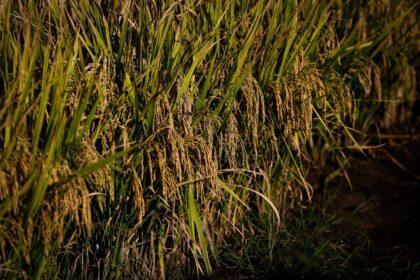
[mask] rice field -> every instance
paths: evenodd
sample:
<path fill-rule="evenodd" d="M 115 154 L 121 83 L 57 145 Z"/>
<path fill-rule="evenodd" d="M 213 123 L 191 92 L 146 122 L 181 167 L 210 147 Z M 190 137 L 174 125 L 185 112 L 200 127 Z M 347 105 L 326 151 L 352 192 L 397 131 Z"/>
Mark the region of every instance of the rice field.
<path fill-rule="evenodd" d="M 418 24 L 419 6 L 415 0 L 360 1 L 292 0 L 183 0 L 120 1 L 112 0 L 71 1 L 61 0 L 1 0 L 0 5 L 0 277 L 6 279 L 22 278 L 47 279 L 65 278 L 98 279 L 179 279 L 201 275 L 209 276 L 231 258 L 245 259 L 256 241 L 265 257 L 271 258 L 288 212 L 311 201 L 314 189 L 307 179 L 310 167 L 333 163 L 336 169 L 329 177 L 346 176 L 347 158 L 353 152 L 363 153 L 370 145 L 368 131 L 390 128 L 412 120 L 416 115 L 412 109 L 418 97 L 416 64 L 420 45 Z M 261 231 L 265 238 L 259 243 L 252 238 Z"/>

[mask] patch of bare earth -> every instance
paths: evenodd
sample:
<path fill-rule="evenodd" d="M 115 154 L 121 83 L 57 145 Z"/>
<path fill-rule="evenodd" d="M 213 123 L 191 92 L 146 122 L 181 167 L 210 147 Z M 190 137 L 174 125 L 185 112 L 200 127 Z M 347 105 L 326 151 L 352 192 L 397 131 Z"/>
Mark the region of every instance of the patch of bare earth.
<path fill-rule="evenodd" d="M 416 137 L 404 137 L 398 138 L 397 135 L 387 140 L 387 145 L 371 153 L 372 158 L 358 157 L 351 160 L 351 167 L 348 173 L 351 183 L 351 187 L 341 187 L 333 205 L 337 205 L 339 215 L 351 217 L 347 222 L 343 224 L 337 229 L 339 233 L 349 236 L 367 233 L 371 243 L 367 251 L 365 269 L 370 268 L 373 276 L 378 271 L 377 277 L 385 276 L 394 279 L 420 279 L 420 139 Z M 352 215 L 358 207 L 365 207 L 365 211 L 359 211 L 357 215 Z"/>

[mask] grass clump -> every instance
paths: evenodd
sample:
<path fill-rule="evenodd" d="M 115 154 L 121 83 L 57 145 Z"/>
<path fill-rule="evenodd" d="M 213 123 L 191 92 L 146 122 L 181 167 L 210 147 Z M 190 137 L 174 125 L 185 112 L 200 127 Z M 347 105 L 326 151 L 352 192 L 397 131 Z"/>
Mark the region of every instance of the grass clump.
<path fill-rule="evenodd" d="M 259 228 L 258 217 L 268 220 L 272 229 L 280 226 L 288 209 L 312 196 L 313 189 L 306 179 L 306 169 L 313 161 L 320 165 L 327 155 L 335 159 L 345 168 L 346 147 L 362 149 L 352 129 L 368 130 L 372 107 L 385 107 L 385 123 L 395 110 L 378 100 L 397 98 L 411 100 L 415 84 L 415 70 L 408 50 L 417 50 L 416 5 L 410 1 L 391 1 L 381 4 L 371 1 L 244 1 L 58 1 L 6 1 L 0 4 L 0 271 L 3 277 L 65 278 L 80 275 L 84 278 L 151 278 L 180 277 L 185 274 L 211 274 L 228 239 L 237 235 L 243 247 L 249 242 L 248 235 Z M 398 86 L 382 90 L 382 75 Z M 394 66 L 412 69 L 399 75 Z M 372 106 L 366 99 L 376 99 Z"/>

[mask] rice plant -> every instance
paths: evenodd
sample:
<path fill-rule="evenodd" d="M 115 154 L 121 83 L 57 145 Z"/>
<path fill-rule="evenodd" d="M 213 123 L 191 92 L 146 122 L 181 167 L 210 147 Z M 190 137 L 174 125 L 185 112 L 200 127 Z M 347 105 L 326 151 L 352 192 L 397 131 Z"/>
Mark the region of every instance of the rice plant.
<path fill-rule="evenodd" d="M 371 127 L 373 118 L 381 118 L 385 127 L 409 117 L 398 115 L 400 104 L 380 101 L 397 99 L 406 101 L 403 106 L 412 106 L 416 97 L 415 55 L 418 50 L 418 5 L 413 1 L 304 1 L 244 0 L 126 1 L 3 0 L 0 4 L 0 273 L 4 278 L 31 277 L 38 279 L 82 277 L 87 278 L 181 278 L 185 275 L 210 274 L 220 261 L 220 253 L 233 236 L 244 245 L 258 226 L 258 216 L 268 220 L 273 228 L 281 228 L 287 210 L 312 197 L 313 188 L 306 180 L 308 166 L 333 158 L 345 169 L 348 150 L 352 147 L 362 151 L 363 134 Z"/>

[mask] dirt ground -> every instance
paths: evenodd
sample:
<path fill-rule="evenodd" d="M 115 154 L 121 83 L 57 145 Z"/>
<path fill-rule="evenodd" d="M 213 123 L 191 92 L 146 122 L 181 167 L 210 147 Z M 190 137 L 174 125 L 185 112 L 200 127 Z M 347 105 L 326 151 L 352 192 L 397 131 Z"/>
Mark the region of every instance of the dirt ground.
<path fill-rule="evenodd" d="M 342 215 L 349 215 L 358 207 L 362 206 L 366 209 L 349 221 L 353 226 L 343 224 L 343 231 L 348 230 L 347 235 L 356 234 L 366 232 L 371 242 L 368 254 L 366 266 L 376 267 L 392 279 L 420 279 L 420 227 L 420 138 L 414 135 L 389 135 L 385 147 L 369 152 L 373 159 L 367 159 L 363 157 L 356 157 L 351 162 L 351 167 L 348 172 L 351 183 L 351 188 L 341 188 L 336 200 Z"/>
<path fill-rule="evenodd" d="M 366 235 L 369 244 L 364 244 L 359 256 L 360 262 L 351 263 L 349 269 L 352 275 L 343 275 L 339 279 L 420 279 L 420 135 L 396 135 L 383 135 L 383 139 L 378 139 L 379 144 L 385 144 L 379 148 L 367 151 L 365 156 L 361 154 L 354 155 L 350 160 L 351 167 L 347 172 L 351 185 L 344 176 L 338 177 L 328 184 L 319 187 L 316 191 L 312 203 L 307 207 L 331 207 L 331 211 L 344 221 L 337 224 L 331 234 L 355 241 L 354 247 L 360 246 L 360 235 Z M 254 275 L 248 275 L 237 269 L 233 268 L 217 271 L 213 279 L 265 279 Z M 323 276 L 309 274 L 299 275 L 281 270 L 275 272 L 267 279 L 330 279 L 328 273 Z M 323 174 L 315 174 L 315 180 L 323 181 Z M 330 197 L 329 206 L 325 206 L 325 197 Z"/>

